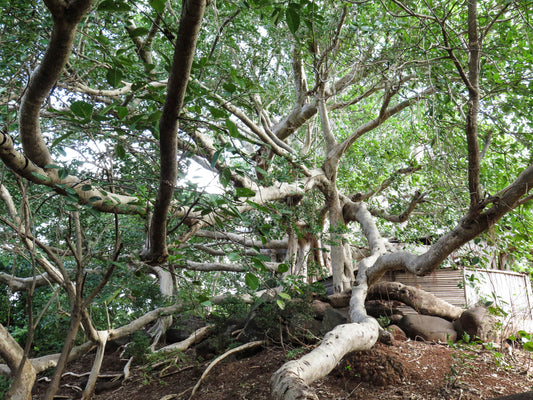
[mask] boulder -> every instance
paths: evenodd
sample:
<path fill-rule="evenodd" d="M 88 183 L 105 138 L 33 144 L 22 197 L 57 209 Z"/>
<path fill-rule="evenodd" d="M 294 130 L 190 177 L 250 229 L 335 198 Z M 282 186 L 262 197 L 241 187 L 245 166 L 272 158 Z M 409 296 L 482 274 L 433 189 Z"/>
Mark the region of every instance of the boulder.
<path fill-rule="evenodd" d="M 454 328 L 452 322 L 446 320 L 442 318 L 438 317 L 423 315 L 417 315 L 407 314 L 400 321 L 399 326 L 405 333 L 410 338 L 415 340 L 420 339 L 428 341 L 438 341 L 445 342 L 450 341 L 455 342 L 457 339 L 457 333 Z"/>
<path fill-rule="evenodd" d="M 321 333 L 324 334 L 332 330 L 337 326 L 348 322 L 348 315 L 346 310 L 337 309 L 333 308 L 326 308 L 324 316 L 322 322 L 322 326 Z"/>
<path fill-rule="evenodd" d="M 333 307 L 328 303 L 324 302 L 317 299 L 313 300 L 313 301 L 311 306 L 316 318 L 320 319 L 321 320 L 323 319 L 327 309 Z"/>
<path fill-rule="evenodd" d="M 394 325 L 391 325 L 386 328 L 392 336 L 393 339 L 399 341 L 406 341 L 407 337 L 404 331 L 398 326 L 393 324 Z"/>
<path fill-rule="evenodd" d="M 472 308 L 468 309 L 463 312 L 458 320 L 454 321 L 454 326 L 460 338 L 466 333 L 472 338 L 478 338 L 485 342 L 488 341 L 497 341 L 497 319 L 492 315 L 489 312 L 485 307 L 477 306 Z"/>

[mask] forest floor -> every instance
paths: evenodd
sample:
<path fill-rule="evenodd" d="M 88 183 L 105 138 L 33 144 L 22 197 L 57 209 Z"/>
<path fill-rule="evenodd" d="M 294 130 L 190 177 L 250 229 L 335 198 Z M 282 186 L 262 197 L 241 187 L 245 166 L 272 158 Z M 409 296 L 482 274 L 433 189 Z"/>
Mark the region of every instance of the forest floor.
<path fill-rule="evenodd" d="M 531 390 L 533 383 L 533 362 L 531 354 L 519 349 L 506 348 L 500 352 L 485 349 L 480 345 L 462 345 L 452 346 L 414 341 L 395 341 L 392 346 L 378 344 L 370 351 L 351 353 L 345 357 L 331 374 L 312 384 L 321 400 L 372 399 L 436 400 L 447 399 L 462 400 L 487 399 Z M 304 348 L 293 348 L 268 346 L 253 353 L 232 355 L 214 367 L 201 384 L 192 400 L 269 400 L 270 376 L 285 362 L 292 357 L 301 355 Z M 105 382 L 93 399 L 98 400 L 134 400 L 189 399 L 191 391 L 211 361 L 197 361 L 194 356 L 194 349 L 168 359 L 153 360 L 144 366 L 135 366 L 127 381 Z M 81 396 L 80 391 L 87 378 L 66 374 L 58 398 L 75 399 Z M 106 354 L 101 374 L 106 375 L 120 374 L 125 364 L 116 353 Z M 69 371 L 82 375 L 90 370 L 95 354 L 89 354 L 69 366 Z M 34 388 L 34 399 L 42 398 L 46 389 L 46 383 L 42 379 Z"/>

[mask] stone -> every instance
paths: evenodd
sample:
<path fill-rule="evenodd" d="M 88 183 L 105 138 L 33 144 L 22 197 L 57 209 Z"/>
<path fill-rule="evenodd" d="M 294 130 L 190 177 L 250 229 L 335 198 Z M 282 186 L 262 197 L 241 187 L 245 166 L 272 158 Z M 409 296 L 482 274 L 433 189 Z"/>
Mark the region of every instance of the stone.
<path fill-rule="evenodd" d="M 452 322 L 448 321 L 443 318 L 425 315 L 414 314 L 407 314 L 400 321 L 399 326 L 405 333 L 410 338 L 414 340 L 421 339 L 426 341 L 443 342 L 451 341 L 454 342 L 457 340 L 457 333 L 454 328 Z"/>
<path fill-rule="evenodd" d="M 498 341 L 497 327 L 496 325 L 498 321 L 485 307 L 477 306 L 472 308 L 465 310 L 454 324 L 459 336 L 462 337 L 464 333 L 467 333 L 471 339 L 478 338 L 485 342 L 488 341 Z"/>
<path fill-rule="evenodd" d="M 332 307 L 330 304 L 316 299 L 313 301 L 311 306 L 316 318 L 320 319 L 321 320 L 323 319 L 327 309 Z"/>
<path fill-rule="evenodd" d="M 393 324 L 394 325 L 391 325 L 386 328 L 392 336 L 393 339 L 399 341 L 405 341 L 407 340 L 407 336 L 403 330 L 397 325 Z"/>
<path fill-rule="evenodd" d="M 325 312 L 324 317 L 322 321 L 322 334 L 329 332 L 337 326 L 348 322 L 348 318 L 345 312 L 338 309 L 332 308 L 327 308 Z"/>

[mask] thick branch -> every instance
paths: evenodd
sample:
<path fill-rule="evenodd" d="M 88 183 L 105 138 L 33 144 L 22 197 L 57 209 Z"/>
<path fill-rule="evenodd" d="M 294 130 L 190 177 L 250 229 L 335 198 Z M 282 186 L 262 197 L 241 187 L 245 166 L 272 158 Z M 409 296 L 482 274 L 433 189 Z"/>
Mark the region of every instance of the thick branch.
<path fill-rule="evenodd" d="M 19 117 L 19 125 L 21 141 L 25 152 L 30 160 L 42 167 L 52 163 L 49 151 L 41 133 L 39 114 L 42 103 L 49 94 L 59 78 L 71 52 L 77 25 L 83 16 L 89 10 L 92 0 L 74 1 L 69 4 L 50 1 L 46 3 L 53 15 L 54 25 L 49 44 L 41 63 L 33 73 L 21 101 Z"/>
<path fill-rule="evenodd" d="M 246 272 L 251 268 L 247 268 L 243 265 L 231 264 L 215 262 L 207 262 L 203 263 L 187 260 L 180 264 L 174 264 L 173 267 L 183 269 L 207 272 L 205 271 L 217 271 L 240 272 Z M 266 269 L 274 272 L 278 272 L 278 267 L 280 263 L 264 262 Z"/>
<path fill-rule="evenodd" d="M 468 177 L 470 197 L 470 208 L 471 212 L 478 212 L 478 206 L 481 199 L 480 170 L 480 153 L 478 139 L 478 124 L 477 124 L 479 108 L 479 89 L 480 51 L 481 49 L 480 40 L 478 36 L 477 15 L 477 0 L 468 0 L 468 27 L 469 49 L 469 98 L 466 125 L 466 133 L 468 152 Z"/>
<path fill-rule="evenodd" d="M 5 164 L 15 172 L 25 178 L 32 182 L 54 188 L 60 194 L 70 193 L 74 192 L 77 197 L 80 204 L 91 204 L 92 207 L 100 211 L 121 214 L 145 214 L 145 207 L 139 206 L 139 200 L 135 197 L 109 193 L 97 188 L 91 186 L 88 181 L 83 181 L 74 176 L 69 175 L 63 179 L 59 178 L 56 169 L 46 169 L 42 168 L 15 149 L 13 139 L 6 133 L 0 131 L 0 157 Z"/>
<path fill-rule="evenodd" d="M 27 290 L 35 286 L 35 288 L 47 285 L 50 283 L 50 279 L 47 273 L 41 274 L 34 277 L 28 277 L 24 278 L 18 277 L 0 271 L 0 283 L 7 285 L 10 291 L 14 292 Z"/>
<path fill-rule="evenodd" d="M 367 299 L 377 299 L 398 300 L 411 307 L 421 314 L 438 316 L 452 320 L 459 318 L 464 309 L 454 306 L 447 302 L 438 298 L 432 294 L 424 291 L 415 287 L 405 285 L 399 282 L 379 282 L 371 287 L 368 292 Z"/>
<path fill-rule="evenodd" d="M 177 35 L 173 64 L 168 83 L 167 95 L 161 118 L 159 122 L 160 148 L 160 184 L 154 207 L 153 216 L 151 221 L 148 246 L 143 253 L 143 257 L 148 261 L 155 264 L 163 262 L 168 258 L 168 251 L 166 242 L 167 230 L 166 225 L 168 212 L 173 195 L 177 176 L 177 139 L 178 117 L 182 107 L 186 89 L 188 83 L 201 22 L 206 8 L 206 0 L 188 0 L 183 2 L 180 26 Z"/>
<path fill-rule="evenodd" d="M 376 282 L 387 270 L 407 270 L 416 275 L 424 276 L 436 268 L 454 251 L 487 230 L 506 214 L 522 204 L 522 197 L 530 191 L 533 186 L 533 165 L 529 165 L 517 178 L 514 182 L 491 198 L 493 205 L 473 218 L 467 218 L 459 223 L 452 231 L 445 235 L 441 236 L 437 242 L 431 246 L 427 252 L 421 255 L 416 255 L 405 252 L 398 252 L 384 255 L 378 258 L 375 264 L 367 272 L 369 284 Z"/>
<path fill-rule="evenodd" d="M 270 249 L 286 249 L 288 245 L 288 240 L 271 240 L 264 243 L 260 240 L 255 240 L 247 238 L 241 235 L 236 234 L 229 232 L 221 232 L 213 231 L 201 230 L 196 233 L 196 236 L 201 237 L 214 239 L 221 240 L 228 240 L 235 243 L 242 245 L 246 247 L 252 247 Z"/>

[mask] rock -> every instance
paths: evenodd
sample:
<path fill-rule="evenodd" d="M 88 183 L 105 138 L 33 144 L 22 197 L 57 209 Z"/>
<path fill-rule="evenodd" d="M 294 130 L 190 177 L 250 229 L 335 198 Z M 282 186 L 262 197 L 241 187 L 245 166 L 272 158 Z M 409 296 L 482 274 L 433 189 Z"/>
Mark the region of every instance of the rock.
<path fill-rule="evenodd" d="M 389 317 L 391 325 L 393 324 L 398 325 L 402 318 L 403 318 L 403 314 L 393 314 L 393 315 Z"/>
<path fill-rule="evenodd" d="M 316 299 L 312 301 L 312 309 L 315 315 L 315 317 L 321 320 L 323 319 L 327 309 L 332 307 L 330 304 Z"/>
<path fill-rule="evenodd" d="M 394 340 L 401 341 L 406 341 L 407 337 L 404 331 L 398 326 L 393 324 L 388 327 L 387 328 L 387 329 L 391 334 Z"/>
<path fill-rule="evenodd" d="M 422 339 L 428 341 L 438 341 L 445 342 L 450 341 L 455 342 L 457 339 L 457 333 L 454 328 L 452 323 L 442 318 L 438 317 L 423 315 L 416 315 L 408 314 L 401 319 L 399 326 L 409 338 L 416 340 L 417 339 Z"/>
<path fill-rule="evenodd" d="M 336 293 L 334 294 L 329 296 L 328 299 L 331 305 L 335 308 L 339 308 L 349 306 L 349 304 L 351 297 L 351 293 Z"/>
<path fill-rule="evenodd" d="M 497 341 L 498 337 L 496 326 L 497 320 L 485 307 L 477 306 L 464 311 L 461 315 L 459 319 L 454 322 L 454 326 L 458 333 L 459 337 L 462 337 L 464 333 L 467 333 L 472 339 L 476 337 L 484 341 Z"/>
<path fill-rule="evenodd" d="M 324 317 L 322 322 L 322 326 L 321 333 L 324 334 L 330 331 L 338 325 L 343 324 L 348 322 L 347 314 L 338 309 L 332 308 L 327 308 L 325 312 Z"/>
<path fill-rule="evenodd" d="M 394 301 L 376 300 L 369 300 L 365 302 L 365 307 L 367 314 L 375 318 L 379 318 L 381 316 L 385 316 L 390 318 L 393 315 L 398 314 L 402 314 L 398 308 L 402 303 Z"/>

